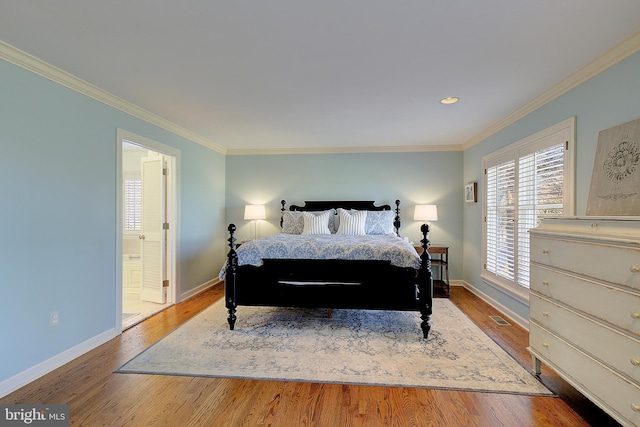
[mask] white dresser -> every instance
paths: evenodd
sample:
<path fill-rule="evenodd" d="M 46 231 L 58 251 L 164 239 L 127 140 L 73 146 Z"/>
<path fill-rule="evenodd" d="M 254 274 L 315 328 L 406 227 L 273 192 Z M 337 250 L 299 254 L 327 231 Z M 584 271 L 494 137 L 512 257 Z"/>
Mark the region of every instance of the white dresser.
<path fill-rule="evenodd" d="M 536 373 L 540 374 L 540 362 L 543 362 L 623 425 L 640 426 L 640 217 L 572 217 L 547 219 L 531 232 L 530 348 Z"/>

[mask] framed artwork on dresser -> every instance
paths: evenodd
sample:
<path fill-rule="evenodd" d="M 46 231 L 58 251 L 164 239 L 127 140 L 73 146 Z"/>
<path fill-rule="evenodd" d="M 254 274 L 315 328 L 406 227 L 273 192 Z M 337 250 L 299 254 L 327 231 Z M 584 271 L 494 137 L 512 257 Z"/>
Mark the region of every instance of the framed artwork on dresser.
<path fill-rule="evenodd" d="M 640 215 L 640 118 L 602 131 L 599 134 L 588 200 L 586 214 L 592 216 L 625 216 Z"/>

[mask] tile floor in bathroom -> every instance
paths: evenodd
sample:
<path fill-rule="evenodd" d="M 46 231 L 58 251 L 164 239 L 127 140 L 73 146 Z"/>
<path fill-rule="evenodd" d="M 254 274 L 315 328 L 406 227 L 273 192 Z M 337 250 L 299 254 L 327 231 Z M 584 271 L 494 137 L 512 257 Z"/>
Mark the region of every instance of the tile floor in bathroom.
<path fill-rule="evenodd" d="M 123 323 L 122 328 L 124 330 L 140 322 L 162 310 L 168 307 L 169 303 L 162 304 L 154 303 L 141 300 L 139 293 L 129 293 L 127 292 L 123 294 Z"/>

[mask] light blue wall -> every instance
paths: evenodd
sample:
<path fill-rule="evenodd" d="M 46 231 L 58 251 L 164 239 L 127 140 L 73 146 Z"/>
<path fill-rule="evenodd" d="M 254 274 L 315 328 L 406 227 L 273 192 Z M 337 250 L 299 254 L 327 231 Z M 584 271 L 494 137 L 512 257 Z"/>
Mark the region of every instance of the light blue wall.
<path fill-rule="evenodd" d="M 0 382 L 115 327 L 116 294 L 116 129 L 120 128 L 181 150 L 180 241 L 180 292 L 184 293 L 216 277 L 224 252 L 224 155 L 159 128 L 4 61 L 0 61 L 0 180 L 3 184 L 0 193 L 0 298 Z M 59 311 L 59 326 L 49 328 L 49 313 Z"/>
<path fill-rule="evenodd" d="M 262 236 L 279 232 L 280 200 L 285 199 L 288 204 L 301 204 L 306 200 L 373 200 L 380 204 L 389 204 L 394 207 L 395 200 L 400 199 L 402 225 L 400 233 L 417 243 L 422 238 L 419 229 L 421 224 L 413 221 L 414 204 L 434 204 L 438 206 L 439 220 L 433 223 L 430 237 L 433 243 L 441 243 L 450 245 L 450 276 L 453 280 L 462 278 L 462 211 L 463 203 L 462 166 L 463 152 L 425 152 L 419 153 L 327 154 L 240 156 L 227 156 L 226 171 L 226 205 L 228 222 L 235 223 L 238 228 L 238 239 L 249 238 L 251 234 L 249 222 L 243 220 L 244 204 L 266 204 L 268 220 L 259 222 L 259 230 Z"/>
<path fill-rule="evenodd" d="M 482 142 L 463 152 L 233 156 L 225 156 L 0 60 L 0 182 L 4 182 L 0 195 L 0 324 L 0 382 L 115 327 L 116 128 L 120 128 L 181 150 L 180 249 L 180 281 L 183 294 L 215 277 L 225 257 L 226 223 L 233 222 L 239 226 L 238 238 L 249 238 L 249 224 L 241 218 L 245 203 L 267 203 L 268 220 L 259 225 L 261 235 L 278 232 L 280 199 L 290 203 L 326 199 L 370 199 L 382 204 L 402 200 L 402 234 L 417 242 L 420 226 L 412 220 L 414 204 L 437 203 L 441 220 L 433 224 L 432 241 L 451 246 L 451 279 L 462 279 L 526 319 L 528 308 L 480 281 L 482 204 L 463 204 L 463 183 L 478 181 L 480 201 L 483 195 L 482 156 L 569 117 L 577 115 L 577 215 L 585 212 L 598 131 L 640 117 L 640 54 L 636 54 Z M 60 312 L 60 326 L 49 328 L 49 313 L 56 310 Z"/>
<path fill-rule="evenodd" d="M 464 152 L 464 181 L 479 181 L 479 201 L 484 196 L 482 162 L 483 156 L 509 144 L 515 142 L 572 116 L 577 116 L 576 132 L 577 136 L 576 207 L 576 216 L 585 214 L 599 131 L 636 119 L 640 116 L 640 52 L 630 57 L 584 83 Z M 482 263 L 480 250 L 482 239 L 482 203 L 464 206 L 464 280 L 476 288 L 523 317 L 528 319 L 528 306 L 520 303 L 482 282 L 480 275 Z"/>

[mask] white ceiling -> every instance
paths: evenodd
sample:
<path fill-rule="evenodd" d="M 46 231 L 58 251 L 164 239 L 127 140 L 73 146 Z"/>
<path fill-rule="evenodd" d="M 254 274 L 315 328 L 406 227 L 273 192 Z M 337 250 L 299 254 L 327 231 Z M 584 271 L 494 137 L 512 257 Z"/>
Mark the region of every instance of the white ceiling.
<path fill-rule="evenodd" d="M 359 149 L 464 144 L 640 29 L 640 1 L 634 0 L 202 0 L 0 0 L 0 40 L 180 126 L 227 150 L 275 149 Z M 446 106 L 439 103 L 441 97 L 460 96 L 460 103 Z"/>

